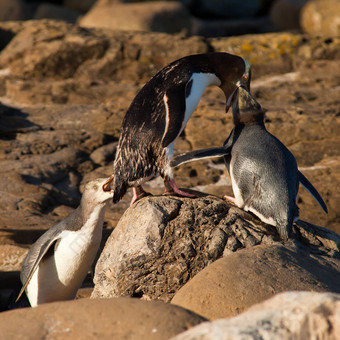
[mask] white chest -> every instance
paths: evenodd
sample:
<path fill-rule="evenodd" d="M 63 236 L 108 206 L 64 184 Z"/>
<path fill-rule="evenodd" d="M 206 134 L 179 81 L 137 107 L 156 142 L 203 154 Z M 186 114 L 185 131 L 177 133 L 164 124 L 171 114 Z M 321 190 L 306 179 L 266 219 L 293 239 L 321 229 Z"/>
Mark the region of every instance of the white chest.
<path fill-rule="evenodd" d="M 81 230 L 75 231 L 64 230 L 60 235 L 59 242 L 56 248 L 53 256 L 41 261 L 37 269 L 33 275 L 26 289 L 26 293 L 32 306 L 47 302 L 73 299 L 77 291 L 80 287 L 85 277 L 93 262 L 99 247 L 102 235 L 103 217 L 97 218 L 91 214 L 90 218 Z"/>

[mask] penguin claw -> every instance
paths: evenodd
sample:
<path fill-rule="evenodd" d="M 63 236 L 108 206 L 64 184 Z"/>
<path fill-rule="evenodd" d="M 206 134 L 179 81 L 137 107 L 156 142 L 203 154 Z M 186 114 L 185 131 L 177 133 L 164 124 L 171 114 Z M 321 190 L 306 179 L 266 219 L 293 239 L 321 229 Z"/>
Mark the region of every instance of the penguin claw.
<path fill-rule="evenodd" d="M 165 190 L 164 194 L 167 195 L 172 195 L 176 194 L 180 196 L 191 198 L 196 198 L 197 196 L 188 193 L 179 189 L 177 185 L 173 179 L 169 180 L 165 180 L 164 182 L 165 186 Z"/>
<path fill-rule="evenodd" d="M 130 207 L 131 206 L 137 201 L 144 197 L 148 196 L 152 196 L 152 194 L 148 192 L 147 192 L 140 186 L 138 187 L 133 187 L 133 195 L 132 199 L 130 203 Z"/>
<path fill-rule="evenodd" d="M 223 198 L 235 204 L 235 198 L 227 195 L 224 195 Z"/>

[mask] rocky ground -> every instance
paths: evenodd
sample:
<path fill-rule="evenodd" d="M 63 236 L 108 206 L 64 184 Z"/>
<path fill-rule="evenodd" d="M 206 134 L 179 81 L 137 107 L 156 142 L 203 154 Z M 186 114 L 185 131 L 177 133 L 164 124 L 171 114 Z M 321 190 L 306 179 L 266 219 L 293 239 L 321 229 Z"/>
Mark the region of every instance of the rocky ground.
<path fill-rule="evenodd" d="M 329 211 L 327 216 L 302 187 L 298 199 L 300 218 L 340 234 L 340 196 L 338 187 L 340 172 L 340 39 L 332 37 L 317 37 L 294 33 L 275 33 L 224 38 L 208 38 L 140 32 L 124 32 L 87 28 L 50 20 L 41 21 L 0 23 L 0 145 L 0 169 L 2 180 L 0 184 L 0 252 L 1 298 L 6 298 L 9 292 L 18 281 L 18 271 L 28 248 L 42 232 L 66 216 L 78 205 L 83 183 L 95 177 L 110 175 L 120 124 L 128 106 L 142 85 L 161 68 L 176 59 L 189 54 L 213 51 L 226 51 L 244 56 L 253 65 L 252 93 L 267 111 L 266 125 L 269 131 L 283 141 L 296 157 L 301 171 L 307 176 L 324 198 Z M 176 147 L 178 153 L 198 148 L 222 145 L 232 127 L 231 115 L 224 112 L 224 96 L 218 88 L 208 88 Z M 338 238 L 332 234 L 330 244 L 320 244 L 320 234 L 314 241 L 325 258 L 313 259 L 309 252 L 301 262 L 293 245 L 275 246 L 271 256 L 296 263 L 295 270 L 310 275 L 306 283 L 323 288 L 317 291 L 335 291 L 334 287 L 339 281 Z M 174 172 L 179 186 L 219 196 L 232 193 L 230 182 L 222 162 L 209 160 L 182 166 Z M 243 242 L 238 225 L 231 222 L 238 237 L 230 239 L 228 246 L 224 245 L 214 259 L 221 257 L 223 253 L 230 264 L 219 264 L 234 269 L 235 263 L 230 256 L 237 250 L 247 251 L 243 258 L 254 258 L 253 245 L 266 244 L 261 235 L 258 242 Z M 123 201 L 108 208 L 105 221 L 104 240 L 108 237 L 129 205 L 131 194 L 130 190 Z M 207 259 L 187 277 L 175 285 L 176 291 L 168 292 L 166 278 L 152 299 L 168 293 L 167 302 L 186 281 L 212 261 Z M 332 267 L 334 280 L 321 282 L 320 277 L 309 273 L 316 261 L 322 270 Z M 146 188 L 156 194 L 162 194 L 162 182 L 155 178 Z M 219 217 L 226 208 L 221 199 L 211 196 L 210 200 L 220 200 L 216 213 Z M 135 286 L 126 295 L 143 296 L 145 292 Z M 162 265 L 162 270 L 168 268 L 176 277 L 178 269 L 185 276 L 185 269 Z M 193 205 L 192 219 L 203 209 L 198 202 Z M 293 286 L 282 288 L 280 283 L 272 287 L 272 293 L 288 290 Z M 237 314 L 257 301 L 233 307 Z M 190 256 L 190 246 L 182 256 Z M 171 202 L 176 212 L 178 203 Z M 277 268 L 286 267 L 280 262 Z M 176 216 L 169 212 L 171 219 Z"/>

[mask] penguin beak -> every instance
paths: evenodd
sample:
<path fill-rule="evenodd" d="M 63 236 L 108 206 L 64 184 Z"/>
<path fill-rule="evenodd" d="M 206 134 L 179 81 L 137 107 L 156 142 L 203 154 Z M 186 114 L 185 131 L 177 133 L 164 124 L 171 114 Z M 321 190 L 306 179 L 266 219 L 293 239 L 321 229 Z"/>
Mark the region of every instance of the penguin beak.
<path fill-rule="evenodd" d="M 234 90 L 230 96 L 228 98 L 226 104 L 226 113 L 228 113 L 230 107 L 234 96 L 237 91 L 239 87 L 245 87 L 246 89 L 246 86 L 239 81 L 236 84 L 236 86 Z"/>
<path fill-rule="evenodd" d="M 111 186 L 112 183 L 114 178 L 114 172 L 103 185 L 102 188 L 104 192 L 113 192 L 113 190 Z"/>

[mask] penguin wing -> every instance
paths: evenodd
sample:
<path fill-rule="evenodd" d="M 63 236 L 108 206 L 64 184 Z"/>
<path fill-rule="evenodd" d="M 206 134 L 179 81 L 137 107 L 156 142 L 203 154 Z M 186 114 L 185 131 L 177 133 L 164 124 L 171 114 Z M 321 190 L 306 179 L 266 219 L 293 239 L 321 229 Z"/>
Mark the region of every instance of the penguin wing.
<path fill-rule="evenodd" d="M 221 157 L 226 155 L 230 153 L 230 148 L 221 147 L 219 148 L 214 148 L 200 149 L 196 150 L 186 153 L 180 155 L 176 157 L 172 160 L 170 162 L 170 166 L 172 167 L 176 167 L 182 164 L 189 162 L 203 159 L 208 158 Z"/>
<path fill-rule="evenodd" d="M 60 237 L 60 231 L 53 230 L 55 233 L 54 237 L 49 238 L 52 236 L 48 232 L 42 235 L 41 239 L 38 240 L 36 244 L 33 245 L 24 261 L 22 270 L 27 272 L 27 275 L 23 275 L 22 279 L 24 279 L 23 285 L 21 289 L 15 302 L 18 301 L 25 290 L 31 279 L 33 275 L 41 261 L 48 252 L 58 241 Z"/>
<path fill-rule="evenodd" d="M 186 94 L 186 84 L 184 83 L 179 84 L 179 85 L 172 87 L 166 91 L 166 93 L 163 98 L 164 103 L 165 107 L 166 117 L 164 133 L 162 139 L 162 147 L 166 147 L 172 143 L 176 139 L 180 133 L 185 119 L 186 103 L 185 98 L 186 100 L 185 92 Z"/>
<path fill-rule="evenodd" d="M 298 177 L 299 181 L 301 184 L 314 198 L 325 212 L 328 213 L 328 210 L 326 205 L 322 198 L 318 192 L 305 176 L 299 171 L 298 173 Z"/>

